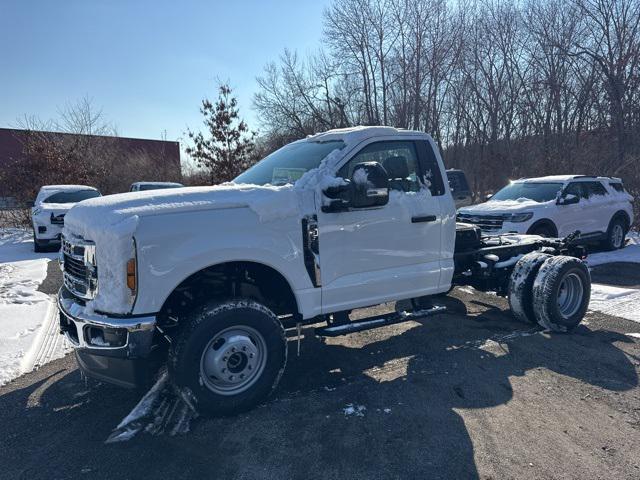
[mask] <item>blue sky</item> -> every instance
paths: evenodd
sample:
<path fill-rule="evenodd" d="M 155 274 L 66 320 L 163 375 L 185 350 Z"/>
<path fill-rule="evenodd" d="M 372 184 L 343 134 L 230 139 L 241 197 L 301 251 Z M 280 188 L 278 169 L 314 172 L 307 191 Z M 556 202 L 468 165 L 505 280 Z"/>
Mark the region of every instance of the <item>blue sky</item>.
<path fill-rule="evenodd" d="M 119 136 L 159 138 L 164 130 L 170 140 L 181 139 L 187 126 L 200 129 L 201 118 L 198 108 L 203 96 L 216 97 L 216 79 L 229 80 L 239 100 L 242 115 L 253 129 L 259 127 L 252 107 L 252 97 L 257 88 L 255 77 L 261 74 L 265 63 L 277 59 L 286 46 L 304 53 L 318 49 L 322 33 L 322 14 L 326 1 L 298 0 L 261 1 L 253 0 L 208 1 L 94 0 L 0 0 L 0 127 L 15 127 L 17 118 L 27 114 L 46 119 L 55 117 L 58 108 L 88 95 L 102 109 L 107 119 L 117 125 Z"/>

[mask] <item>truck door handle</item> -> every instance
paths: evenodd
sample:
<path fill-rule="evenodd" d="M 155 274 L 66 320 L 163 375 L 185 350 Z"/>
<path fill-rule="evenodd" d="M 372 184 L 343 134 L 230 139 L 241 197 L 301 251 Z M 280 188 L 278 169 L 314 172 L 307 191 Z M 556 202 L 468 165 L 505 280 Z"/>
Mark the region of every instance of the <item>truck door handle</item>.
<path fill-rule="evenodd" d="M 437 217 L 434 215 L 429 215 L 425 216 L 415 216 L 411 218 L 411 222 L 414 223 L 428 222 L 432 222 L 436 221 Z"/>

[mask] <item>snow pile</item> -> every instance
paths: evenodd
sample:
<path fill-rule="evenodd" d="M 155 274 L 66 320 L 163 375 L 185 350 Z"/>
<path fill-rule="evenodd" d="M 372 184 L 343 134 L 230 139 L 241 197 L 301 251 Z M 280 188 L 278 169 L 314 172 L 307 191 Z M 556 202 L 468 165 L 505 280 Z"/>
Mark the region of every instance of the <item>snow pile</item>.
<path fill-rule="evenodd" d="M 133 409 L 118 425 L 104 443 L 116 443 L 130 440 L 142 431 L 154 435 L 160 435 L 166 432 L 171 436 L 185 434 L 190 431 L 191 421 L 199 417 L 189 395 L 172 386 L 165 371 L 159 377 L 157 381 L 153 386 L 141 399 Z"/>
<path fill-rule="evenodd" d="M 46 277 L 47 264 L 56 254 L 43 255 L 32 253 L 33 246 L 30 233 L 18 230 L 10 230 L 0 236 L 0 386 L 25 373 L 25 365 L 33 365 L 31 358 L 42 326 L 46 319 L 50 317 L 55 306 L 49 296 L 36 290 Z"/>
<path fill-rule="evenodd" d="M 640 323 L 640 290 L 622 288 L 599 284 L 592 284 L 591 295 L 589 306 L 589 310 L 603 313 L 609 315 L 627 319 L 636 322 Z"/>
<path fill-rule="evenodd" d="M 640 234 L 635 231 L 627 233 L 627 245 L 622 249 L 606 252 L 601 252 L 589 254 L 585 262 L 591 267 L 608 263 L 621 262 L 640 263 Z"/>

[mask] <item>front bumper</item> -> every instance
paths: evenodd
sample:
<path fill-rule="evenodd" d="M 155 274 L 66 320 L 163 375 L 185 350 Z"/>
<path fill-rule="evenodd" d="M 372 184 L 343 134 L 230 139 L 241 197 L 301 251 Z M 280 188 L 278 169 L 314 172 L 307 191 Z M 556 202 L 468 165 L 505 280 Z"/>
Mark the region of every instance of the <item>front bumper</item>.
<path fill-rule="evenodd" d="M 74 347 L 77 360 L 81 370 L 89 376 L 99 380 L 127 387 L 137 387 L 146 383 L 150 368 L 149 360 L 154 349 L 154 335 L 156 323 L 156 315 L 134 316 L 113 316 L 88 312 L 83 302 L 71 294 L 66 288 L 62 287 L 58 294 L 58 304 L 60 316 L 60 330 Z"/>

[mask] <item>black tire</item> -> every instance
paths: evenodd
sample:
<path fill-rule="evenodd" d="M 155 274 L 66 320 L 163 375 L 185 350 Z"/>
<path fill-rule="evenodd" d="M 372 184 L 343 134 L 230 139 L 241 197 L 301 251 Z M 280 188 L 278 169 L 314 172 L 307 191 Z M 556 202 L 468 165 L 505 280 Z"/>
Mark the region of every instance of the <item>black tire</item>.
<path fill-rule="evenodd" d="M 625 238 L 627 230 L 627 222 L 623 217 L 617 216 L 612 219 L 608 227 L 606 240 L 603 243 L 603 247 L 608 250 L 615 250 L 623 248 L 625 245 Z"/>
<path fill-rule="evenodd" d="M 34 252 L 39 253 L 40 253 L 44 252 L 44 248 L 40 245 L 37 239 L 34 231 L 33 235 L 34 251 Z"/>
<path fill-rule="evenodd" d="M 264 401 L 276 387 L 286 366 L 287 346 L 284 328 L 276 315 L 264 306 L 251 300 L 242 299 L 204 305 L 191 314 L 184 329 L 173 343 L 169 351 L 168 370 L 170 378 L 177 387 L 190 389 L 199 410 L 212 415 L 230 415 L 248 410 Z M 255 348 L 255 357 L 259 356 L 259 351 L 264 353 L 263 363 L 251 365 L 248 355 L 240 351 L 247 344 L 249 339 Z M 240 377 L 244 378 L 244 371 L 252 383 L 240 391 L 231 384 L 224 384 L 237 375 L 235 381 Z M 227 367 L 226 378 L 206 374 L 217 367 L 216 372 L 224 372 L 223 365 Z M 238 352 L 222 357 L 224 347 L 230 350 L 232 345 L 238 346 Z M 234 371 L 231 359 L 238 354 L 242 359 L 236 361 Z M 233 332 L 246 332 L 246 339 L 241 335 Z M 230 333 L 230 338 L 224 338 L 225 332 Z"/>
<path fill-rule="evenodd" d="M 538 235 L 545 238 L 554 238 L 557 236 L 555 232 L 551 226 L 543 223 L 543 224 L 535 226 L 527 233 L 533 235 Z"/>
<path fill-rule="evenodd" d="M 576 258 L 565 256 L 555 256 L 546 260 L 540 268 L 533 285 L 533 305 L 536 318 L 538 322 L 543 328 L 556 332 L 569 332 L 579 325 L 585 314 L 589 305 L 591 286 L 591 280 L 588 268 L 582 261 Z"/>
<path fill-rule="evenodd" d="M 530 323 L 536 324 L 537 320 L 535 316 L 533 305 L 533 285 L 538 272 L 542 265 L 551 255 L 537 251 L 524 255 L 516 264 L 510 276 L 508 300 L 513 315 L 520 321 Z"/>

